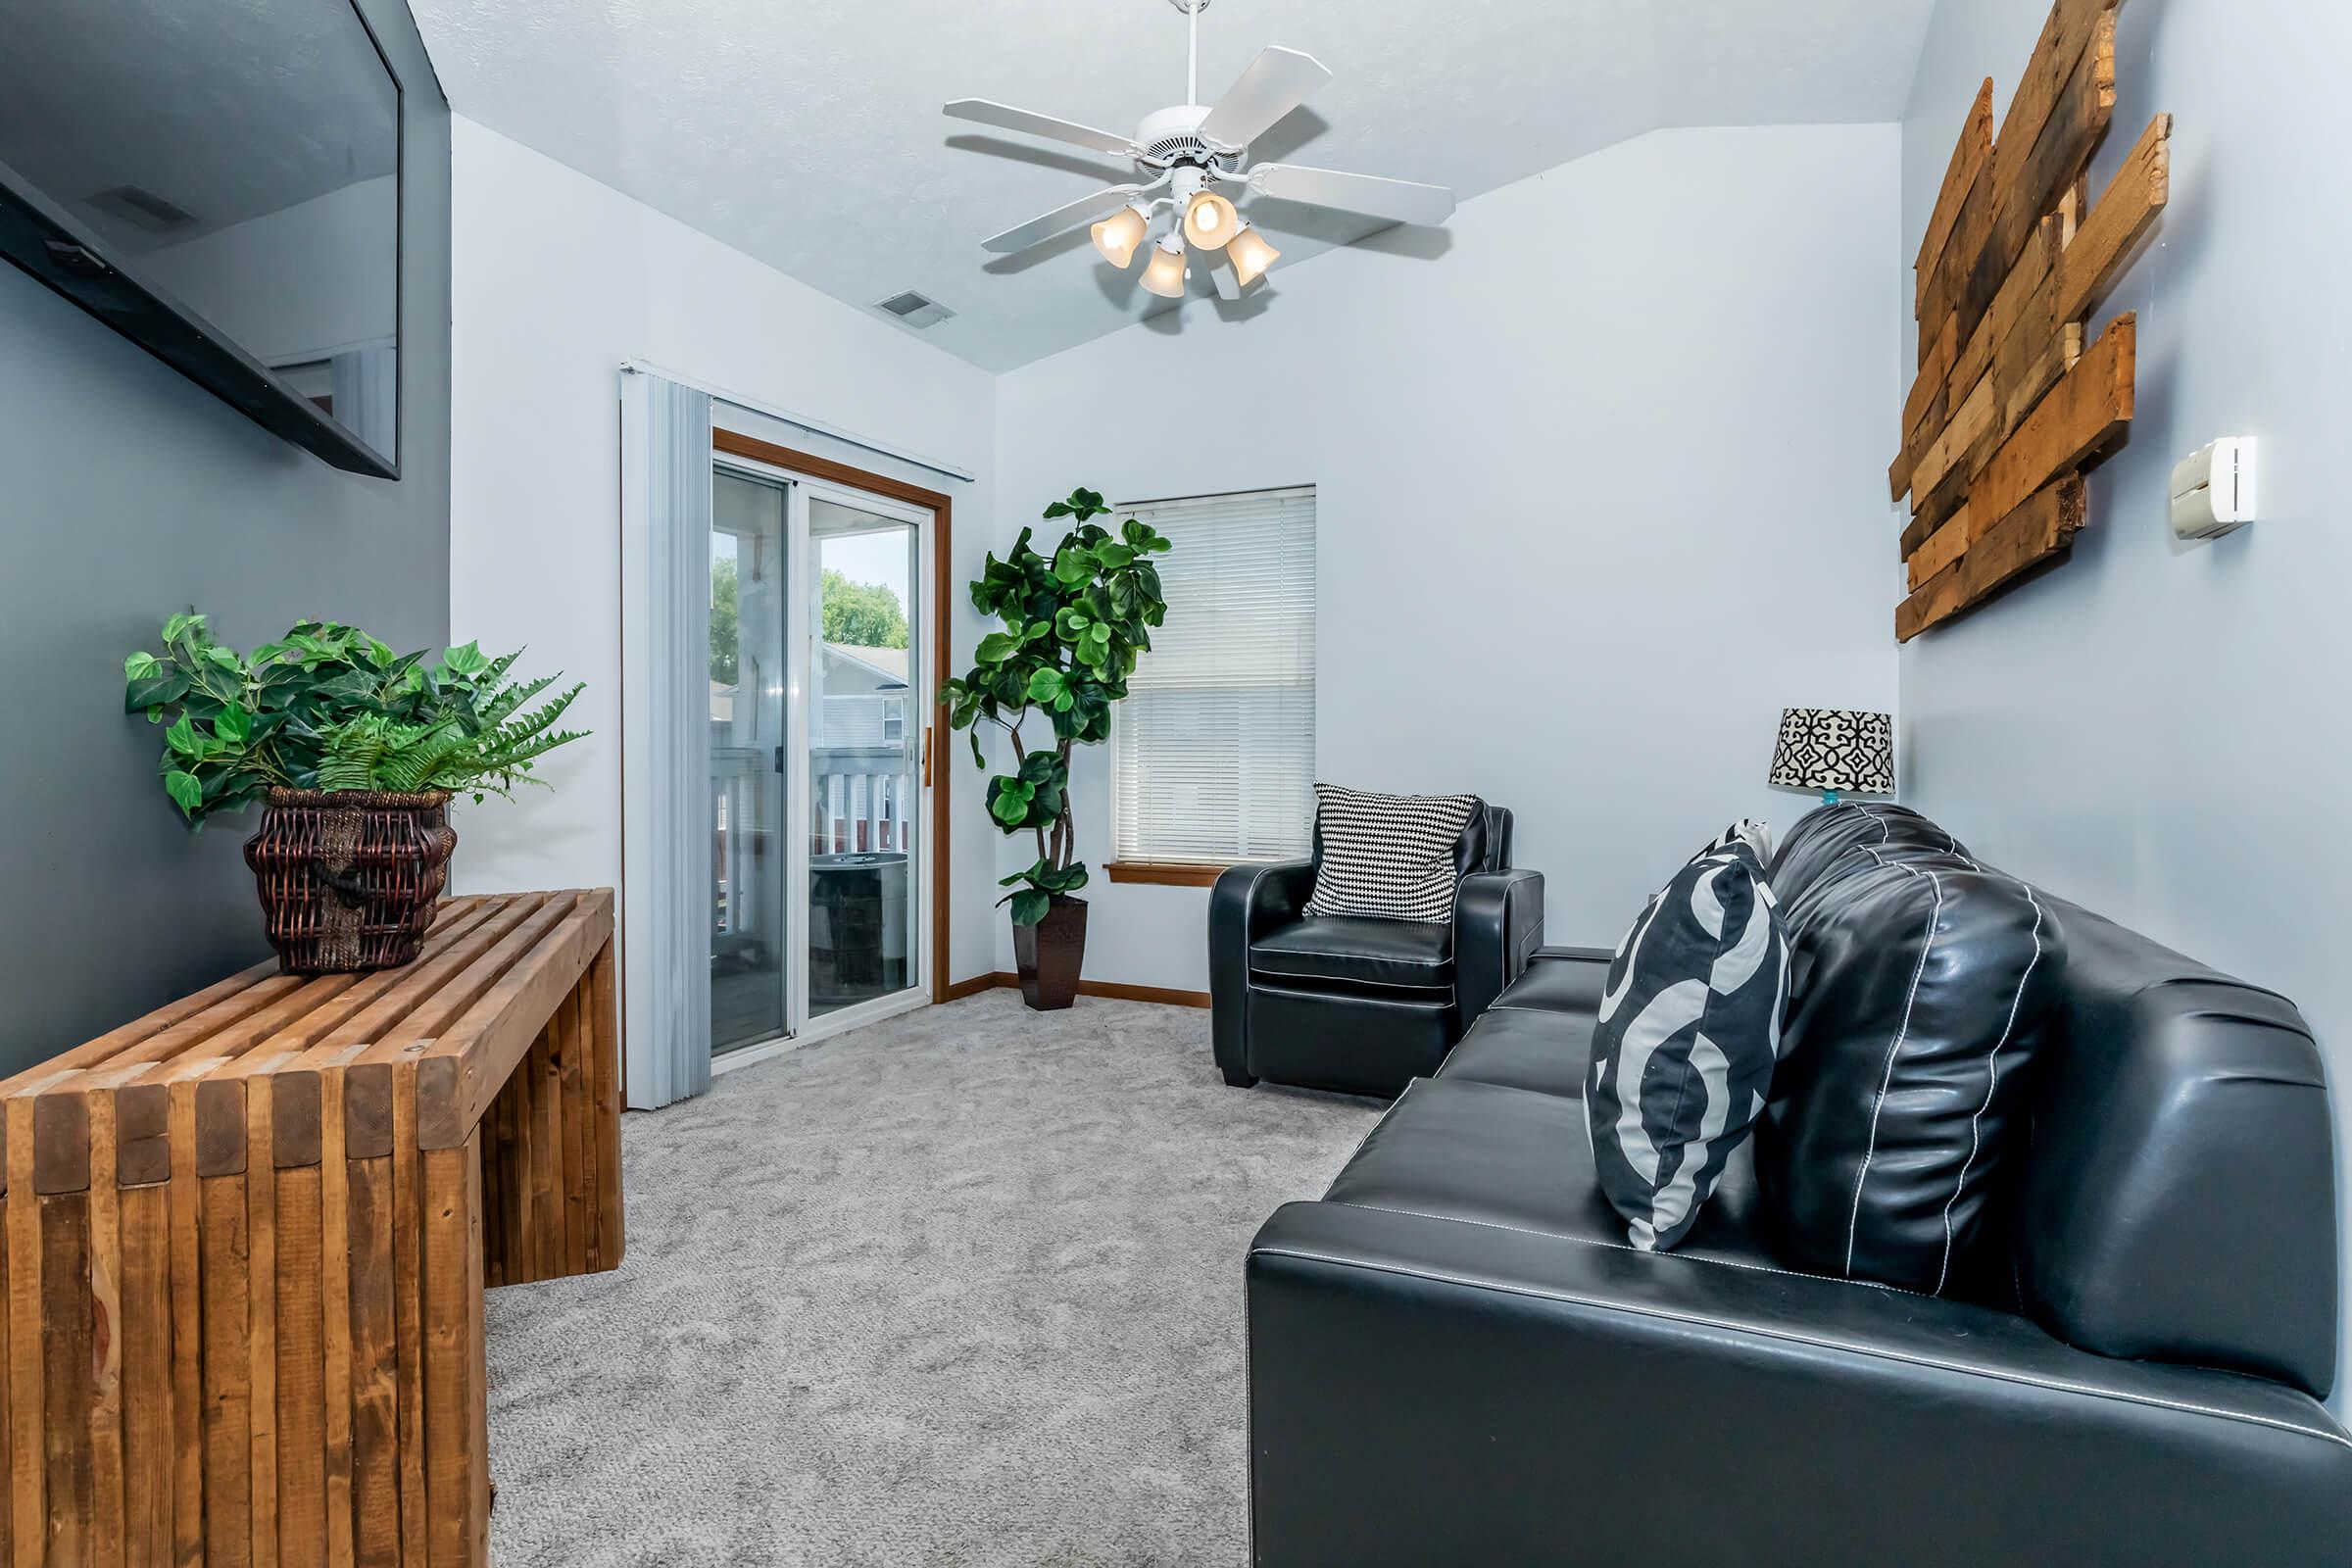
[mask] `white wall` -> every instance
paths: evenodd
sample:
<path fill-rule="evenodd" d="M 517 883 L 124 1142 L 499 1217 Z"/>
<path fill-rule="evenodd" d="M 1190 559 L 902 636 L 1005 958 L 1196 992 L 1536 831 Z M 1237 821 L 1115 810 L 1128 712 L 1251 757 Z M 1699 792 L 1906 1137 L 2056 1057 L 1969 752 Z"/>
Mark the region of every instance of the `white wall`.
<path fill-rule="evenodd" d="M 2089 523 L 2067 564 L 1908 646 L 1901 659 L 1906 797 L 1991 859 L 2211 963 L 2293 996 L 2315 1027 L 2332 1070 L 2339 1147 L 2352 1132 L 2352 971 L 2341 960 L 2348 842 L 2337 830 L 2352 763 L 2344 720 L 2352 680 L 2341 611 L 2352 570 L 2352 535 L 2336 493 L 2352 457 L 2352 371 L 2336 312 L 2336 259 L 2352 248 L 2352 208 L 2337 197 L 2352 110 L 2338 79 L 2352 49 L 2352 11 L 2278 0 L 2140 0 L 2122 9 L 2118 41 L 2119 97 L 2108 144 L 2091 172 L 2096 191 L 2158 109 L 2175 113 L 2171 207 L 2104 312 L 2138 311 L 2138 413 L 2129 446 L 2092 476 Z M 2004 107 L 2048 12 L 2047 0 L 1941 0 L 1904 124 L 1902 299 L 1909 305 L 1909 263 L 1971 96 L 1987 74 Z M 2176 544 L 2165 516 L 2170 465 L 2224 433 L 2262 438 L 2262 521 L 2215 543 Z"/>
<path fill-rule="evenodd" d="M 461 890 L 617 884 L 620 872 L 616 368 L 631 357 L 979 471 L 981 481 L 965 485 L 791 431 L 772 432 L 789 443 L 953 493 L 958 579 L 975 574 L 998 516 L 992 484 L 994 389 L 991 376 L 462 117 L 454 122 L 452 635 L 500 650 L 527 644 L 526 672 L 562 669 L 590 683 L 571 719 L 596 733 L 541 764 L 555 792 L 467 810 L 454 875 Z M 953 977 L 994 968 L 991 913 L 976 890 L 995 879 L 995 854 L 969 770 L 955 774 Z M 966 605 L 953 629 L 953 649 L 968 653 L 978 628 Z"/>
<path fill-rule="evenodd" d="M 1245 321 L 1202 303 L 1004 375 L 999 383 L 1000 549 L 1048 501 L 1085 483 L 1118 500 L 1307 483 L 1319 487 L 1318 768 L 1326 780 L 1397 792 L 1475 791 L 1518 812 L 1518 862 L 1547 873 L 1549 941 L 1610 945 L 1677 860 L 1742 812 L 1790 823 L 1808 803 L 1762 783 L 1784 704 L 1894 707 L 1893 568 L 1883 479 L 1898 404 L 1898 328 L 1885 260 L 1897 241 L 1897 130 L 1885 125 L 1661 131 L 1464 203 L 1441 261 L 1375 241 L 1270 273 L 1278 296 Z M 1206 890 L 1107 884 L 1090 887 L 1089 978 L 1204 989 Z M 1097 748 L 1076 766 L 1081 854 L 1099 868 L 1107 856 L 1108 759 Z"/>

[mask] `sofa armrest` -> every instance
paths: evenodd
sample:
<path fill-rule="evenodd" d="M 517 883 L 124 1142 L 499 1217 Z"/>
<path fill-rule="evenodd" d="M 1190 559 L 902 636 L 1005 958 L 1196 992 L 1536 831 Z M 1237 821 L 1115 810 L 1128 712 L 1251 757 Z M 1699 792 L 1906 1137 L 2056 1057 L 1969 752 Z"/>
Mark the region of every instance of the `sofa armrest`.
<path fill-rule="evenodd" d="M 2109 1359 L 2070 1348 L 2022 1319 L 1987 1309 L 1732 1261 L 1334 1202 L 1286 1204 L 1261 1228 L 1248 1258 L 1253 1559 L 1258 1565 L 1484 1563 L 2115 1562 L 2316 1564 L 2335 1559 L 2352 1532 L 2352 1437 L 2300 1391 L 2241 1375 Z"/>
<path fill-rule="evenodd" d="M 1208 963 L 1212 1008 L 1212 1044 L 1216 1060 L 1229 1082 L 1240 1083 L 1249 1079 L 1247 1041 L 1247 998 L 1249 951 L 1252 943 L 1277 926 L 1298 918 L 1313 891 L 1313 860 L 1302 858 L 1288 861 L 1236 865 L 1221 873 L 1212 887 L 1208 919 Z"/>
<path fill-rule="evenodd" d="M 1545 888 L 1542 872 L 1521 869 L 1469 874 L 1461 879 L 1457 889 L 1454 917 L 1455 987 L 1462 1030 L 1466 1031 L 1504 989 L 1518 979 L 1543 937 Z"/>

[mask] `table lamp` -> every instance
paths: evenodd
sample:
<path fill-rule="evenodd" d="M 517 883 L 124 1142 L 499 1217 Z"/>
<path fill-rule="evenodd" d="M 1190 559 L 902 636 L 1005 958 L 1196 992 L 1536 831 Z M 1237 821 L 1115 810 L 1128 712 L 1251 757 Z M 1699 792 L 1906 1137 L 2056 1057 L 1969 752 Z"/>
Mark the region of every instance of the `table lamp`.
<path fill-rule="evenodd" d="M 1785 708 L 1767 783 L 1775 786 L 1821 791 L 1824 804 L 1837 804 L 1842 792 L 1886 795 L 1894 789 L 1892 723 L 1890 714 L 1860 710 Z"/>

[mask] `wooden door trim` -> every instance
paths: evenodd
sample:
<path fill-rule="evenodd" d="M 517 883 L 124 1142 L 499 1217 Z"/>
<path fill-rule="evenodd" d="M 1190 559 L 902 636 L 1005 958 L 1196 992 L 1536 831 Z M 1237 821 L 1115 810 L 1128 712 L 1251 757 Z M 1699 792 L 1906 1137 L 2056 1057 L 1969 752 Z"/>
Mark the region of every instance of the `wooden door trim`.
<path fill-rule="evenodd" d="M 952 598 L 952 498 L 945 493 L 723 428 L 713 428 L 713 451 L 859 490 L 928 510 L 935 518 L 933 545 L 933 698 L 950 676 L 949 650 Z M 935 1004 L 948 998 L 951 867 L 950 774 L 944 741 L 930 743 L 932 813 L 931 834 L 932 913 L 930 986 Z M 937 722 L 936 707 L 922 718 L 927 734 Z"/>

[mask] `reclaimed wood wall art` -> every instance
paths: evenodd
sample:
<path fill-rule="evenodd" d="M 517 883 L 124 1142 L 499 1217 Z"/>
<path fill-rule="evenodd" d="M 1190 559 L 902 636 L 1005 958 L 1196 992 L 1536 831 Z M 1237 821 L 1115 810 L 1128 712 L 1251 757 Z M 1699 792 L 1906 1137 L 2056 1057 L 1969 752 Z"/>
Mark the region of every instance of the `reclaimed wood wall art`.
<path fill-rule="evenodd" d="M 2135 318 L 2126 312 L 2089 338 L 2088 318 L 2168 200 L 2170 115 L 2158 114 L 2094 205 L 2087 200 L 2084 172 L 2107 130 L 2115 102 L 2115 0 L 2057 0 L 1995 137 L 1989 77 L 1974 103 L 1919 247 L 1915 283 L 1919 370 L 1902 410 L 1903 448 L 1888 472 L 1893 499 L 1910 495 L 1913 516 L 1900 537 L 1909 593 L 1895 612 L 1896 637 L 1902 642 L 1991 596 L 2026 569 L 2066 552 L 2086 515 L 2082 470 L 2122 443 L 2133 415 Z"/>

